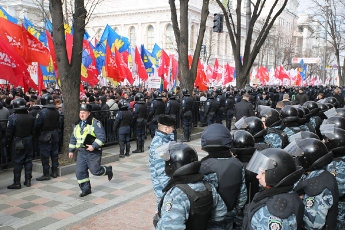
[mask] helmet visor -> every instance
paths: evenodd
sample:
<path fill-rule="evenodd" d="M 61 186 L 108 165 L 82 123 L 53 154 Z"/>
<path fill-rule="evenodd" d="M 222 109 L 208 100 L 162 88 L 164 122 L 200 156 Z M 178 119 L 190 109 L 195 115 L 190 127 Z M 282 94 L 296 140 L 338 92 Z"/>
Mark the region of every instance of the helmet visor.
<path fill-rule="evenodd" d="M 248 127 L 248 125 L 245 120 L 246 117 L 243 117 L 234 124 L 237 129 L 244 129 Z"/>
<path fill-rule="evenodd" d="M 328 118 L 338 115 L 338 114 L 335 108 L 334 107 L 330 109 L 324 112 L 324 113 L 326 116 Z"/>
<path fill-rule="evenodd" d="M 335 138 L 334 134 L 335 130 L 335 124 L 323 124 L 320 126 L 320 130 L 321 134 L 329 139 L 330 139 L 330 140 Z"/>
<path fill-rule="evenodd" d="M 266 109 L 270 109 L 272 107 L 263 105 L 258 105 L 258 113 L 259 113 L 264 110 Z"/>
<path fill-rule="evenodd" d="M 163 145 L 156 148 L 155 152 L 156 156 L 161 158 L 165 161 L 171 160 L 170 159 L 170 151 L 169 153 L 170 146 L 176 143 L 175 141 L 170 141 L 167 143 L 163 144 Z"/>
<path fill-rule="evenodd" d="M 249 162 L 246 168 L 247 170 L 258 174 L 263 172 L 263 171 L 275 168 L 275 161 L 267 157 L 260 152 L 256 150 Z"/>
<path fill-rule="evenodd" d="M 302 139 L 302 134 L 303 133 L 300 132 L 296 133 L 292 135 L 289 137 L 289 141 L 290 143 L 296 140 L 297 138 L 298 141 Z"/>
<path fill-rule="evenodd" d="M 301 141 L 303 139 L 301 138 L 296 138 L 295 140 L 294 138 L 294 142 L 293 140 L 289 145 L 284 148 L 284 150 L 290 154 L 291 155 L 295 157 L 302 156 L 303 154 L 303 150 L 298 147 L 297 143 Z"/>

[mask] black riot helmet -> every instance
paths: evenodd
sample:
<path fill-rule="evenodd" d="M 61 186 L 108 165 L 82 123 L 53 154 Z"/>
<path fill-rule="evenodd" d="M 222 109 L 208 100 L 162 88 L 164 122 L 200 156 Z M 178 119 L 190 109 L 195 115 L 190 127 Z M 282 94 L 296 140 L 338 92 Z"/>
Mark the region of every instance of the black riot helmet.
<path fill-rule="evenodd" d="M 170 145 L 166 153 L 163 157 L 166 162 L 165 163 L 165 173 L 170 177 L 185 175 L 195 174 L 199 172 L 201 164 L 198 160 L 198 156 L 196 150 L 190 146 L 184 143 L 178 143 Z"/>
<path fill-rule="evenodd" d="M 141 102 L 145 102 L 145 99 L 143 94 L 139 92 L 140 93 L 136 93 L 134 99 L 136 102 L 140 103 Z"/>
<path fill-rule="evenodd" d="M 338 128 L 337 128 L 333 126 L 332 130 L 328 130 L 328 133 L 326 130 L 326 132 L 322 130 L 323 139 L 325 144 L 328 149 L 328 150 L 332 150 L 336 148 L 343 147 L 345 147 L 345 130 Z M 343 152 L 343 155 L 345 155 L 345 152 Z"/>
<path fill-rule="evenodd" d="M 169 99 L 175 99 L 176 95 L 174 92 L 175 91 L 169 91 L 167 95 Z"/>
<path fill-rule="evenodd" d="M 234 132 L 233 137 L 233 148 L 245 148 L 254 147 L 255 145 L 255 141 L 253 135 L 247 131 L 243 130 L 238 130 Z"/>
<path fill-rule="evenodd" d="M 25 99 L 21 98 L 16 98 L 18 99 L 13 100 L 13 107 L 16 111 L 21 110 L 27 110 L 26 103 Z"/>
<path fill-rule="evenodd" d="M 162 97 L 160 96 L 162 96 L 160 92 L 156 90 L 156 91 L 153 92 L 153 97 L 154 99 L 158 99 Z"/>
<path fill-rule="evenodd" d="M 317 103 L 319 110 L 319 112 L 323 112 L 322 113 L 328 110 L 328 106 L 326 104 L 322 103 Z"/>
<path fill-rule="evenodd" d="M 207 99 L 214 99 L 214 95 L 212 91 L 207 91 Z"/>
<path fill-rule="evenodd" d="M 339 116 L 341 116 L 345 118 L 345 108 L 336 108 L 336 112 L 337 112 Z"/>
<path fill-rule="evenodd" d="M 278 125 L 280 122 L 280 115 L 278 111 L 272 108 L 268 108 L 261 111 L 259 115 L 261 118 L 264 117 L 265 117 L 265 125 L 266 127 L 270 127 Z"/>
<path fill-rule="evenodd" d="M 182 90 L 183 95 L 186 96 L 190 96 L 189 90 L 185 88 Z"/>
<path fill-rule="evenodd" d="M 334 106 L 330 103 L 324 103 L 328 108 L 329 109 L 334 108 Z"/>
<path fill-rule="evenodd" d="M 276 148 L 269 148 L 260 152 L 256 151 L 247 166 L 247 170 L 256 173 L 262 173 L 263 170 L 265 170 L 265 176 L 266 186 L 272 187 L 276 187 L 291 186 L 300 179 L 304 171 L 302 167 L 297 167 L 292 156 L 284 150 Z"/>
<path fill-rule="evenodd" d="M 245 122 L 247 125 L 248 126 L 244 129 L 254 136 L 256 134 L 264 129 L 264 125 L 262 120 L 260 118 L 253 116 L 245 118 Z"/>
<path fill-rule="evenodd" d="M 228 90 L 225 94 L 226 98 L 231 98 L 232 96 L 231 92 L 229 91 Z"/>
<path fill-rule="evenodd" d="M 312 101 L 308 101 L 304 103 L 303 106 L 309 109 L 309 113 L 311 116 L 316 115 L 318 114 L 319 110 L 319 108 L 316 102 Z"/>
<path fill-rule="evenodd" d="M 299 120 L 298 113 L 297 109 L 290 105 L 285 105 L 281 110 L 282 121 L 285 123 L 286 122 L 292 122 L 297 121 Z"/>
<path fill-rule="evenodd" d="M 334 97 L 329 97 L 325 98 L 325 103 L 329 103 L 333 105 L 333 106 L 337 108 L 339 104 L 336 98 Z"/>
<path fill-rule="evenodd" d="M 340 116 L 334 116 L 329 118 L 323 121 L 325 122 L 322 124 L 334 124 L 336 128 L 340 128 L 344 130 L 345 130 L 345 118 L 344 118 Z"/>
<path fill-rule="evenodd" d="M 322 168 L 327 165 L 333 160 L 333 156 L 332 152 L 329 152 L 325 144 L 321 141 L 317 139 L 313 138 L 307 138 L 297 142 L 288 152 L 295 156 L 295 160 L 297 165 L 303 167 L 307 172 Z"/>
<path fill-rule="evenodd" d="M 128 109 L 129 106 L 126 100 L 122 99 L 118 102 L 119 109 L 124 110 Z"/>
<path fill-rule="evenodd" d="M 43 94 L 41 98 L 41 105 L 52 105 L 54 104 L 54 100 L 51 94 L 47 93 L 45 94 Z"/>
<path fill-rule="evenodd" d="M 221 87 L 217 87 L 215 91 L 216 94 L 218 95 L 222 94 L 222 90 Z"/>

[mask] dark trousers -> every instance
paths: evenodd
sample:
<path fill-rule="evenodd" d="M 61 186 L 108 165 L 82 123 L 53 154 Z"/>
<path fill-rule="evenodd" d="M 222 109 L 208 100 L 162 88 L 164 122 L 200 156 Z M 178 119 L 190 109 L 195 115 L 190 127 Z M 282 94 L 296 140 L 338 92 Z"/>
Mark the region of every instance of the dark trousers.
<path fill-rule="evenodd" d="M 53 168 L 57 168 L 59 166 L 58 159 L 58 142 L 41 142 L 40 140 L 39 145 L 39 150 L 41 158 L 43 168 L 43 172 L 45 175 L 49 174 L 50 167 L 49 162 L 49 158 L 51 158 Z"/>
<path fill-rule="evenodd" d="M 22 138 L 14 137 L 11 148 L 12 150 L 12 157 L 14 165 L 14 171 L 13 169 L 14 177 L 14 182 L 16 183 L 20 182 L 22 167 L 23 169 L 23 165 L 25 169 L 25 179 L 31 179 L 32 171 L 32 165 L 33 149 L 32 140 L 31 136 L 29 137 Z M 22 149 L 16 149 L 15 147 L 15 143 L 20 140 L 23 142 L 24 148 Z"/>
<path fill-rule="evenodd" d="M 144 126 L 140 126 L 136 125 L 135 130 L 137 142 L 137 149 L 142 149 L 144 147 L 145 135 L 145 124 Z"/>
<path fill-rule="evenodd" d="M 100 150 L 95 150 L 92 152 L 85 150 L 79 150 L 78 153 L 76 167 L 76 177 L 78 181 L 79 186 L 82 191 L 83 192 L 87 192 L 91 190 L 91 187 L 88 170 L 90 170 L 91 174 L 95 175 L 96 176 L 100 176 L 105 175 L 107 169 L 103 166 L 101 166 L 101 161 L 102 151 Z"/>
<path fill-rule="evenodd" d="M 0 135 L 0 141 L 1 145 L 0 149 L 1 153 L 1 162 L 0 164 L 5 165 L 7 165 L 8 161 L 7 156 L 7 150 L 6 135 L 5 130 L 0 130 L 1 134 Z"/>
<path fill-rule="evenodd" d="M 193 119 L 192 120 L 192 115 L 191 111 L 188 111 L 184 113 L 182 117 L 182 121 L 184 136 L 188 141 L 190 138 L 191 131 L 192 127 L 192 123 Z"/>
<path fill-rule="evenodd" d="M 124 150 L 126 149 L 126 153 L 129 153 L 130 151 L 130 133 L 119 133 L 119 140 L 120 150 L 120 154 L 124 154 Z"/>

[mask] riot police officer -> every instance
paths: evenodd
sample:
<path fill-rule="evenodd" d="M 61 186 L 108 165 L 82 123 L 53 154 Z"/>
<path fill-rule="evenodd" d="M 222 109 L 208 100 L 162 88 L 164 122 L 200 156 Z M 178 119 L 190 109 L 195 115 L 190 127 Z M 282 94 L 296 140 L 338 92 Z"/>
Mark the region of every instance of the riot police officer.
<path fill-rule="evenodd" d="M 225 101 L 225 97 L 222 93 L 222 89 L 219 87 L 218 87 L 215 92 L 216 96 L 217 107 L 216 114 L 216 123 L 217 123 L 221 124 L 223 119 L 224 113 Z"/>
<path fill-rule="evenodd" d="M 225 94 L 226 97 L 225 102 L 224 111 L 226 118 L 226 126 L 231 132 L 231 124 L 234 114 L 234 99 L 229 90 Z"/>
<path fill-rule="evenodd" d="M 177 141 L 177 128 L 179 128 L 179 124 L 180 118 L 179 120 L 180 110 L 180 103 L 176 100 L 176 96 L 174 92 L 173 91 L 169 91 L 168 93 L 168 97 L 169 101 L 167 103 L 165 111 L 165 114 L 168 115 L 172 116 L 175 120 L 174 131 L 173 130 L 174 136 L 174 140 Z"/>
<path fill-rule="evenodd" d="M 157 128 L 158 123 L 157 122 L 159 115 L 164 114 L 165 114 L 165 104 L 162 99 L 161 93 L 157 91 L 156 90 L 153 94 L 154 99 L 151 103 L 150 111 L 148 117 L 148 122 L 150 122 L 150 127 L 151 137 L 153 138 L 155 134 L 155 132 Z"/>
<path fill-rule="evenodd" d="M 190 97 L 189 91 L 188 89 L 184 89 L 182 90 L 183 96 L 181 106 L 181 118 L 183 127 L 184 137 L 183 141 L 189 142 L 192 128 L 192 118 L 193 101 L 192 97 Z"/>
<path fill-rule="evenodd" d="M 13 101 L 13 106 L 15 111 L 16 112 L 9 117 L 6 133 L 7 140 L 11 140 L 10 144 L 11 142 L 12 157 L 14 165 L 13 174 L 14 172 L 14 183 L 6 188 L 11 189 L 20 189 L 21 187 L 20 178 L 21 180 L 21 172 L 24 165 L 25 172 L 25 180 L 24 185 L 31 187 L 32 169 L 33 146 L 32 139 L 32 135 L 34 131 L 34 119 L 28 112 L 26 106 L 26 101 L 22 98 L 18 98 Z"/>
<path fill-rule="evenodd" d="M 303 167 L 296 167 L 293 157 L 287 152 L 283 150 L 274 148 L 264 149 L 262 152 L 255 152 L 246 169 L 254 173 L 258 173 L 257 178 L 260 184 L 263 189 L 254 196 L 253 200 L 246 209 L 243 224 L 243 229 L 301 229 L 302 223 L 304 206 L 300 198 L 297 193 L 292 191 L 294 183 L 299 180 L 303 173 Z"/>
<path fill-rule="evenodd" d="M 78 181 L 79 186 L 82 192 L 79 196 L 83 197 L 91 194 L 91 187 L 89 175 L 88 169 L 93 175 L 100 176 L 107 175 L 109 181 L 113 178 L 112 166 L 102 166 L 100 165 L 102 154 L 102 147 L 106 138 L 105 131 L 103 127 L 101 122 L 95 119 L 91 114 L 92 106 L 88 104 L 81 104 L 78 121 L 76 122 L 70 139 L 69 146 L 69 158 L 73 158 L 73 153 L 77 148 L 78 152 L 77 156 L 76 173 L 76 177 Z"/>
<path fill-rule="evenodd" d="M 219 229 L 225 229 L 222 222 L 227 214 L 227 209 L 225 204 L 217 192 L 213 185 L 203 180 L 204 176 L 199 173 L 201 163 L 198 160 L 197 152 L 191 147 L 182 142 L 169 146 L 167 153 L 162 156 L 165 161 L 165 174 L 171 178 L 163 190 L 164 194 L 158 208 L 158 213 L 155 224 L 156 229 L 165 229 L 169 228 L 182 229 L 195 229 L 206 230 L 208 226 L 217 226 L 222 227 Z M 195 199 L 196 195 L 199 199 Z"/>
<path fill-rule="evenodd" d="M 336 179 L 332 174 L 324 170 L 323 168 L 333 161 L 333 153 L 328 151 L 328 149 L 322 141 L 312 138 L 309 138 L 296 142 L 289 151 L 295 158 L 296 164 L 304 168 L 305 172 L 298 183 L 296 183 L 294 190 L 299 194 L 305 206 L 303 221 L 304 219 L 304 229 L 335 229 L 337 224 L 337 209 L 339 197 L 339 193 Z"/>
<path fill-rule="evenodd" d="M 59 120 L 60 116 L 54 105 L 54 101 L 52 96 L 48 93 L 41 96 L 41 103 L 43 107 L 37 115 L 35 122 L 35 131 L 38 136 L 39 146 L 39 152 L 40 152 L 43 169 L 43 175 L 35 180 L 39 181 L 50 180 L 50 175 L 55 179 L 58 175 L 58 165 L 59 167 L 58 158 L 58 153 L 59 145 L 58 147 L 59 135 L 58 130 L 59 124 Z M 51 158 L 52 165 L 51 170 L 51 174 L 49 174 L 50 168 L 49 162 L 49 158 Z"/>
<path fill-rule="evenodd" d="M 139 92 L 135 95 L 134 99 L 136 103 L 134 106 L 133 111 L 133 123 L 135 127 L 136 131 L 135 130 L 137 141 L 137 149 L 131 152 L 134 153 L 139 153 L 144 152 L 145 132 L 145 128 L 147 121 L 147 107 L 145 103 L 145 99 L 143 94 Z"/>
<path fill-rule="evenodd" d="M 245 174 L 243 165 L 237 158 L 233 157 L 230 151 L 232 140 L 231 132 L 222 124 L 213 124 L 205 128 L 205 129 L 201 136 L 201 148 L 208 153 L 208 156 L 201 160 L 201 164 L 200 173 L 205 174 L 205 179 L 211 182 L 216 187 L 218 192 L 227 206 L 228 214 L 225 222 L 231 226 L 233 225 L 235 217 L 241 210 L 246 202 L 247 198 L 247 190 L 245 182 Z M 215 173 L 216 173 L 218 179 L 216 184 L 210 177 Z M 228 227 L 224 229 L 229 229 Z"/>
<path fill-rule="evenodd" d="M 128 104 L 125 99 L 121 99 L 118 104 L 119 108 L 119 110 L 116 115 L 114 123 L 114 130 L 118 130 L 119 141 L 120 149 L 120 153 L 119 157 L 123 159 L 126 155 L 128 157 L 130 154 L 130 135 L 131 131 L 130 126 L 132 122 L 132 112 L 128 110 L 129 105 Z M 124 153 L 124 152 L 126 148 L 126 153 Z"/>
<path fill-rule="evenodd" d="M 321 134 L 319 129 L 322 122 L 322 120 L 318 115 L 320 109 L 319 108 L 316 102 L 310 101 L 308 101 L 303 104 L 303 107 L 307 108 L 309 111 L 309 112 L 306 116 L 308 122 L 313 126 L 315 131 L 317 135 L 321 138 L 322 135 Z"/>
<path fill-rule="evenodd" d="M 209 125 L 214 124 L 216 116 L 217 104 L 216 99 L 215 101 L 213 93 L 212 91 L 208 91 L 207 94 L 207 98 L 205 108 L 205 112 L 204 114 L 206 118 L 208 126 Z"/>

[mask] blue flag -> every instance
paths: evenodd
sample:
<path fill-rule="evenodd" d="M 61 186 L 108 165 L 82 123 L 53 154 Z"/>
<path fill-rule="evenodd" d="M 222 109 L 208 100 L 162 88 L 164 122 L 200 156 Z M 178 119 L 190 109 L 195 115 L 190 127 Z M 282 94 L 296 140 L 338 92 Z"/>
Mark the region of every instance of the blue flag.
<path fill-rule="evenodd" d="M 148 54 L 149 52 L 145 49 L 144 45 L 141 45 L 141 56 L 142 60 L 147 72 L 149 73 L 153 73 L 154 72 L 153 68 L 153 64 L 150 59 Z"/>
<path fill-rule="evenodd" d="M 45 29 L 49 31 L 51 33 L 53 30 L 53 26 L 49 19 L 46 18 L 45 21 Z"/>
<path fill-rule="evenodd" d="M 10 15 L 0 6 L 0 17 L 6 19 L 11 22 L 15 24 L 18 24 L 18 20 Z"/>
<path fill-rule="evenodd" d="M 306 79 L 307 67 L 304 63 L 303 59 L 301 59 L 300 63 L 298 65 L 298 69 L 302 78 L 303 81 L 307 80 Z"/>
<path fill-rule="evenodd" d="M 99 42 L 99 43 L 103 44 L 106 41 L 109 46 L 110 47 L 112 52 L 115 52 L 115 47 L 117 48 L 120 53 L 127 51 L 130 46 L 130 43 L 128 38 L 123 36 L 118 35 L 108 24 L 105 29 Z"/>
<path fill-rule="evenodd" d="M 155 42 L 152 52 L 152 54 L 155 59 L 159 60 L 162 54 L 162 50 Z"/>

